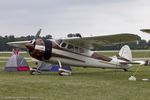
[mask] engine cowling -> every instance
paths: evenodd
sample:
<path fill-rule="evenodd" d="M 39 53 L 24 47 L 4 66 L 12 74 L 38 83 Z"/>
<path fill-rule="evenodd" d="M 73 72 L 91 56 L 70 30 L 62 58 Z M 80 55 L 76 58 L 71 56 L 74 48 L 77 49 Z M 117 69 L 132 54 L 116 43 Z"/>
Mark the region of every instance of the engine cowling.
<path fill-rule="evenodd" d="M 46 60 L 50 59 L 50 58 L 52 54 L 52 42 L 49 40 L 36 39 L 33 43 L 31 42 L 32 43 L 28 43 L 27 42 L 26 47 L 30 55 L 31 56 L 36 59 L 39 60 L 43 61 Z"/>

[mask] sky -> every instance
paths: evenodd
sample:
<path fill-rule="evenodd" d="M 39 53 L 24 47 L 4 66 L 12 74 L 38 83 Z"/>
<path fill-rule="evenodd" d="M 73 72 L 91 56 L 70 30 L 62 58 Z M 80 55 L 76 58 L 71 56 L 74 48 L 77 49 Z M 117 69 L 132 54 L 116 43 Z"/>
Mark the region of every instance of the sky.
<path fill-rule="evenodd" d="M 150 38 L 150 34 L 147 34 L 140 32 L 140 29 L 146 28 L 150 28 L 150 4 L 149 0 L 0 0 L 0 35 L 4 36 L 7 35 L 15 35 L 16 37 L 20 36 L 35 35 L 37 31 L 41 28 L 42 30 L 41 36 L 42 34 L 42 36 L 51 34 L 54 38 L 61 38 L 66 36 L 67 34 L 72 33 L 80 33 L 83 37 L 90 36 L 107 35 L 111 34 L 126 33 L 131 33 L 140 35 L 143 39 L 149 40 Z"/>

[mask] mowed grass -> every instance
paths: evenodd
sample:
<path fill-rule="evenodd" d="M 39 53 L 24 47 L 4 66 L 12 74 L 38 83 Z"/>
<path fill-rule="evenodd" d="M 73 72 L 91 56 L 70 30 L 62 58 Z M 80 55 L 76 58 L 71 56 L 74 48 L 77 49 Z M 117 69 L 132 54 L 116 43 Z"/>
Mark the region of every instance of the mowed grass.
<path fill-rule="evenodd" d="M 60 76 L 56 73 L 51 73 L 49 72 L 43 73 L 40 75 L 35 75 L 33 76 L 28 73 L 30 72 L 13 72 L 7 73 L 9 72 L 3 72 L 2 69 L 5 64 L 6 63 L 0 63 L 1 68 L 0 75 L 0 100 L 150 100 L 150 82 L 148 81 L 143 81 L 140 79 L 145 78 L 149 78 L 150 76 L 150 67 L 147 67 L 136 65 L 130 69 L 127 73 L 122 70 L 112 69 L 107 69 L 87 68 L 81 68 L 75 67 L 73 68 L 73 72 L 71 76 Z M 137 81 L 128 81 L 128 78 L 132 75 L 133 75 L 137 68 L 139 68 L 138 72 L 136 75 Z M 34 66 L 34 63 L 30 63 L 31 66 Z"/>

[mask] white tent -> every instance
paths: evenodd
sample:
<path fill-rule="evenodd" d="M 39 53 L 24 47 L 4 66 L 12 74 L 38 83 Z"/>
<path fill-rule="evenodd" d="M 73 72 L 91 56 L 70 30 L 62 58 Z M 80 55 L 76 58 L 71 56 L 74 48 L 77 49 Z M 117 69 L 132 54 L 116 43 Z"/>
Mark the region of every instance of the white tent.
<path fill-rule="evenodd" d="M 13 54 L 10 58 L 6 64 L 4 68 L 4 71 L 9 71 L 7 72 L 16 71 L 29 71 L 30 69 L 26 61 L 22 56 L 15 54 Z"/>

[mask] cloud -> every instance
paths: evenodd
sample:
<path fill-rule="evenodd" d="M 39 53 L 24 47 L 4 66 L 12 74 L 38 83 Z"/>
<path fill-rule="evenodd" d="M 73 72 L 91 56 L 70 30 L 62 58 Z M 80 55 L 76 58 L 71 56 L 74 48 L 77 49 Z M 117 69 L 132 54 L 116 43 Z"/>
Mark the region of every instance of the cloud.
<path fill-rule="evenodd" d="M 88 36 L 92 34 L 95 35 L 109 34 L 116 33 L 128 32 L 135 33 L 139 33 L 139 29 L 141 28 L 145 28 L 150 27 L 149 19 L 150 15 L 150 13 L 148 9 L 150 9 L 149 2 L 148 0 L 93 0 L 10 0 L 4 0 L 6 1 L 0 0 L 0 35 L 6 35 L 13 34 L 18 36 L 25 35 L 34 34 L 39 28 L 43 28 L 43 35 L 50 34 L 51 34 L 55 37 L 61 36 L 62 37 L 64 36 L 68 33 L 75 32 L 79 32 L 83 34 L 84 36 Z"/>

